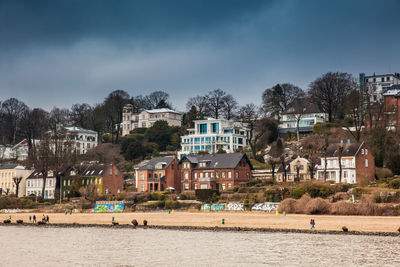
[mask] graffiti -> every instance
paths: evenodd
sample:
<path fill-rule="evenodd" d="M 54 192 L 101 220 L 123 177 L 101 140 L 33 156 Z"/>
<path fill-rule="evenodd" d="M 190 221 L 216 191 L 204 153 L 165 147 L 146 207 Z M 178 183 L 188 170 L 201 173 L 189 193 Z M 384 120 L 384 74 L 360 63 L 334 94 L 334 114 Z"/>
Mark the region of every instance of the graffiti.
<path fill-rule="evenodd" d="M 118 212 L 122 212 L 124 208 L 124 205 L 122 204 L 96 204 L 94 210 L 94 212 L 103 213 L 109 213 Z"/>
<path fill-rule="evenodd" d="M 244 211 L 244 204 L 242 203 L 228 203 L 225 210 L 230 211 Z"/>
<path fill-rule="evenodd" d="M 210 211 L 211 210 L 211 206 L 208 204 L 204 204 L 201 206 L 201 210 L 204 211 Z"/>
<path fill-rule="evenodd" d="M 278 209 L 279 203 L 276 203 L 267 202 L 263 203 L 260 203 L 254 204 L 252 208 L 250 209 L 253 211 L 265 211 L 269 212 L 276 211 Z"/>
<path fill-rule="evenodd" d="M 212 204 L 212 210 L 215 211 L 221 211 L 225 210 L 225 208 L 226 204 L 222 203 L 224 204 Z"/>

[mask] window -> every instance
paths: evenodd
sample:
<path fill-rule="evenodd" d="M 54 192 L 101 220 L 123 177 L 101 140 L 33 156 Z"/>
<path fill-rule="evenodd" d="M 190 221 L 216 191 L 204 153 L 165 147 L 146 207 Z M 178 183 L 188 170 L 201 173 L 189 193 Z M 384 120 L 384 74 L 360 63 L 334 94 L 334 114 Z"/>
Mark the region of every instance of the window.
<path fill-rule="evenodd" d="M 115 169 L 114 174 L 117 175 L 118 175 L 118 171 L 119 170 Z"/>
<path fill-rule="evenodd" d="M 184 174 L 184 178 L 187 179 L 188 179 L 188 172 L 185 172 Z"/>
<path fill-rule="evenodd" d="M 232 184 L 231 186 L 231 183 L 228 183 L 228 188 L 231 188 Z"/>
<path fill-rule="evenodd" d="M 368 155 L 368 151 L 369 150 L 365 149 L 365 155 Z"/>
<path fill-rule="evenodd" d="M 250 179 L 250 174 L 251 173 L 247 172 L 247 179 Z"/>
<path fill-rule="evenodd" d="M 203 178 L 203 173 L 200 173 L 199 177 L 200 175 L 200 178 Z"/>
<path fill-rule="evenodd" d="M 207 124 L 200 124 L 199 126 L 199 130 L 200 134 L 206 134 L 207 132 Z"/>
<path fill-rule="evenodd" d="M 368 159 L 365 159 L 365 167 L 368 167 Z"/>
<path fill-rule="evenodd" d="M 194 189 L 197 190 L 198 188 L 197 184 L 194 184 Z"/>
<path fill-rule="evenodd" d="M 232 173 L 230 172 L 228 172 L 228 179 L 231 179 L 232 177 Z"/>
<path fill-rule="evenodd" d="M 140 176 L 140 178 L 143 182 L 144 178 L 144 173 L 141 173 Z"/>
<path fill-rule="evenodd" d="M 347 171 L 344 171 L 343 173 L 343 177 L 346 178 L 347 178 Z"/>
<path fill-rule="evenodd" d="M 236 172 L 236 177 L 238 180 L 239 176 L 239 172 Z"/>
<path fill-rule="evenodd" d="M 222 172 L 222 178 L 225 178 L 225 172 Z"/>
<path fill-rule="evenodd" d="M 144 192 L 144 184 L 141 184 L 140 187 L 141 192 Z"/>
<path fill-rule="evenodd" d="M 361 154 L 364 155 L 364 149 L 361 149 Z"/>
<path fill-rule="evenodd" d="M 212 123 L 212 133 L 219 133 L 219 123 Z"/>
<path fill-rule="evenodd" d="M 112 175 L 112 169 L 109 170 L 109 175 Z"/>
<path fill-rule="evenodd" d="M 194 176 L 194 178 L 197 179 L 197 173 L 195 171 Z"/>
<path fill-rule="evenodd" d="M 187 184 L 184 184 L 184 190 L 189 190 L 189 184 L 185 183 Z"/>

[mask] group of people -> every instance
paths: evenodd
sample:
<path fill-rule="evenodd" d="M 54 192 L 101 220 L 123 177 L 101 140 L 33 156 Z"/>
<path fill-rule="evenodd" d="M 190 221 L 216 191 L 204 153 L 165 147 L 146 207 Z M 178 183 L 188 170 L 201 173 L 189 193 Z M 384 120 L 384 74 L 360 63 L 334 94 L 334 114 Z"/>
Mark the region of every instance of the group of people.
<path fill-rule="evenodd" d="M 36 215 L 32 215 L 34 216 L 29 216 L 29 222 L 34 223 L 38 222 L 37 221 Z M 48 214 L 46 217 L 43 213 L 41 220 L 42 218 L 42 222 L 49 223 L 49 218 Z"/>
<path fill-rule="evenodd" d="M 315 221 L 316 220 L 312 219 L 310 221 L 310 229 L 314 229 L 315 227 Z"/>

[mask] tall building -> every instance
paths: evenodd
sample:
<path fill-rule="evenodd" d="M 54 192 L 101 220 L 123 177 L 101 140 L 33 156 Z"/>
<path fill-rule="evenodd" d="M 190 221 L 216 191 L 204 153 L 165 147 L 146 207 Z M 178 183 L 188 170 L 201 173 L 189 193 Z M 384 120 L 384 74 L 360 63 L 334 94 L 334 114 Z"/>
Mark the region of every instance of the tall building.
<path fill-rule="evenodd" d="M 69 126 L 67 127 L 62 127 L 66 132 L 66 139 L 72 140 L 74 141 L 76 150 L 81 154 L 86 154 L 88 150 L 97 146 L 98 142 L 98 133 L 95 131 L 90 130 L 74 126 Z"/>
<path fill-rule="evenodd" d="M 360 73 L 359 75 L 360 91 L 370 94 L 370 101 L 373 102 L 379 101 L 383 99 L 383 94 L 385 91 L 385 87 L 389 87 L 393 85 L 397 85 L 400 84 L 400 73 L 388 74 L 382 74 L 376 75 L 375 73 L 370 76 L 366 76 L 365 73 Z"/>
<path fill-rule="evenodd" d="M 233 153 L 237 149 L 243 149 L 249 145 L 248 137 L 249 138 L 250 131 L 245 123 L 237 122 L 231 120 L 217 119 L 210 118 L 205 120 L 198 120 L 194 121 L 194 128 L 188 129 L 188 134 L 181 137 L 181 151 L 179 152 L 179 156 L 196 153 L 202 151 L 206 151 L 210 153 L 215 153 L 220 149 L 224 150 L 228 153 Z"/>
<path fill-rule="evenodd" d="M 144 110 L 138 113 L 133 113 L 133 108 L 131 104 L 124 105 L 123 114 L 123 118 L 121 126 L 122 130 L 122 136 L 128 135 L 131 131 L 137 128 L 149 128 L 153 126 L 156 121 L 163 120 L 167 122 L 169 126 L 182 126 L 182 114 L 177 111 L 165 108 L 149 110 Z"/>

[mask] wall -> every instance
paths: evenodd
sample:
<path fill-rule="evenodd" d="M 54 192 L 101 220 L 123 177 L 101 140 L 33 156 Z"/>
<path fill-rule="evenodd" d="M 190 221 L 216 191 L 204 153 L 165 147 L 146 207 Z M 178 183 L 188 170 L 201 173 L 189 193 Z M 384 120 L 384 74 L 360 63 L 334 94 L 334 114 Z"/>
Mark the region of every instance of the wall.
<path fill-rule="evenodd" d="M 118 168 L 113 164 L 108 167 L 107 167 L 103 177 L 103 194 L 106 194 L 106 189 L 108 189 L 108 194 L 117 194 L 119 189 L 119 191 L 123 191 L 123 183 L 124 183 L 122 174 Z M 110 169 L 112 170 L 112 174 L 110 174 Z M 117 174 L 114 173 L 117 171 Z"/>
<path fill-rule="evenodd" d="M 374 158 L 371 152 L 364 143 L 356 156 L 356 182 L 358 183 L 373 180 L 375 176 L 375 167 Z M 368 154 L 366 155 L 362 155 L 361 150 L 362 149 L 368 149 Z M 365 160 L 368 159 L 368 167 L 365 167 Z"/>

